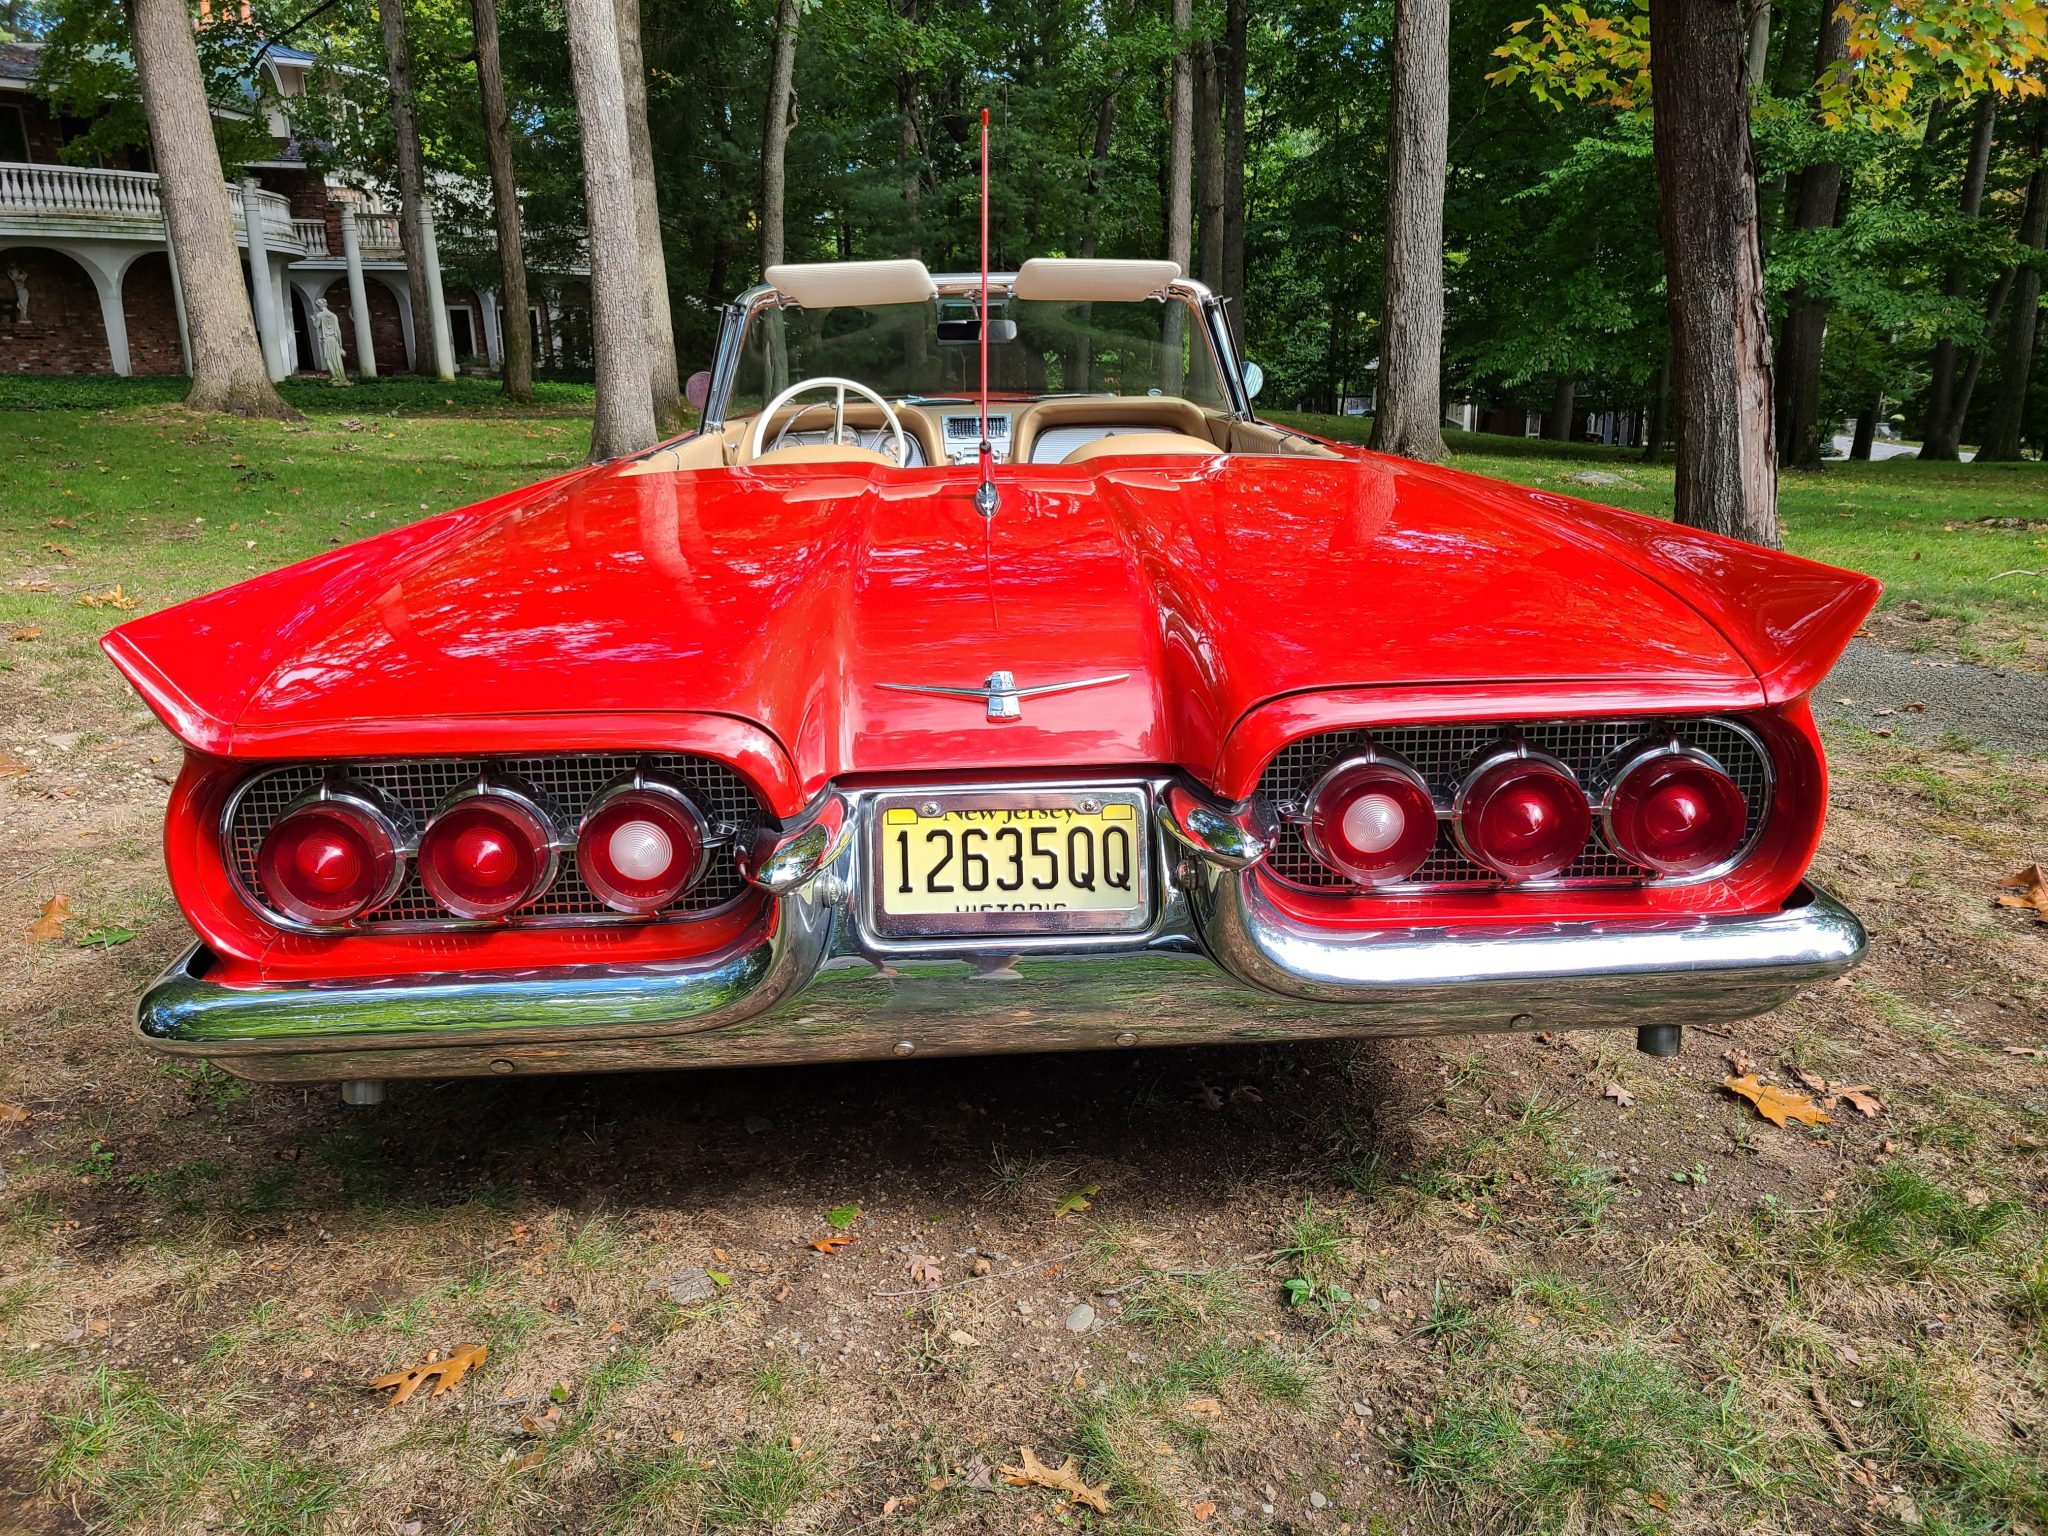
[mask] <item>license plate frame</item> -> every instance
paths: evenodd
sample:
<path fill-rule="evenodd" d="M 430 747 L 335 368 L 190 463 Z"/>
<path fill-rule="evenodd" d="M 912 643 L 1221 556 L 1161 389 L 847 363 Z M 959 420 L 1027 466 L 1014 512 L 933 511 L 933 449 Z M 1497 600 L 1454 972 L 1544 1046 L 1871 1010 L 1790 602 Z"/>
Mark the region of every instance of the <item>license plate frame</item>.
<path fill-rule="evenodd" d="M 877 936 L 891 939 L 1056 939 L 1063 936 L 1124 936 L 1146 932 L 1155 920 L 1155 851 L 1150 833 L 1150 795 L 1140 786 L 1087 786 L 978 788 L 893 792 L 878 796 L 873 803 L 865 865 L 869 892 L 866 914 Z M 901 884 L 901 870 L 892 870 L 892 834 L 915 827 L 945 826 L 956 831 L 978 824 L 988 831 L 1006 823 L 1022 828 L 1085 824 L 1105 830 L 1113 825 L 1128 827 L 1132 860 L 1129 905 L 1090 907 L 1026 905 L 995 910 L 890 910 L 891 878 Z M 992 885 L 1002 875 L 992 868 L 988 906 L 1004 899 Z M 1062 847 L 1057 877 L 1064 882 L 1072 873 Z M 990 865 L 1009 859 L 1006 849 Z M 901 820 L 906 811 L 916 822 Z"/>

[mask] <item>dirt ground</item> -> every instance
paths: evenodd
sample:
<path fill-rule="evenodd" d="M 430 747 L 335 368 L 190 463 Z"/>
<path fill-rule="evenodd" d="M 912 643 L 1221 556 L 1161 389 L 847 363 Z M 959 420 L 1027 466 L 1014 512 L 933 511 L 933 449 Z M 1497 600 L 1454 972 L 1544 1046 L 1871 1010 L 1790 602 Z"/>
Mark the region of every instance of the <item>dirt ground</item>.
<path fill-rule="evenodd" d="M 1993 905 L 1999 880 L 2048 852 L 2043 758 L 1831 725 L 1837 795 L 1818 873 L 1872 928 L 1870 964 L 1750 1025 L 1689 1031 L 1682 1057 L 1655 1062 L 1612 1032 L 397 1087 L 378 1111 L 156 1060 L 129 1039 L 136 993 L 187 941 L 155 851 L 173 747 L 107 672 L 15 645 L 0 688 L 0 1340 L 0 1532 L 1173 1531 L 2039 1531 L 2048 1527 L 2048 921 Z M 1720 1088 L 1734 1051 L 1771 1079 L 1865 1085 L 1879 1112 L 1779 1130 Z M 488 1354 L 453 1390 L 388 1408 L 370 1378 L 481 1342 Z M 1108 1512 L 1003 1478 L 1030 1451 L 1055 1470 L 1068 1457 Z M 73 914 L 54 942 L 32 942 L 30 924 L 61 893 Z"/>

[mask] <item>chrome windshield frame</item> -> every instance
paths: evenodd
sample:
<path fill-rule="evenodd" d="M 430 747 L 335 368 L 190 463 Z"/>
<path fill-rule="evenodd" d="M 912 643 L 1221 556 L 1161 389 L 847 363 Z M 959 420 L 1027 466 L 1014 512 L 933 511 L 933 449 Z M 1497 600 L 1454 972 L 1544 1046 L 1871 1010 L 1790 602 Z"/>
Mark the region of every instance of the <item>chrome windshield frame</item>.
<path fill-rule="evenodd" d="M 701 430 L 714 432 L 726 426 L 726 409 L 738 376 L 747 326 L 756 314 L 770 308 L 802 308 L 768 283 L 749 288 L 722 309 Z M 1186 305 L 1198 320 L 1226 398 L 1228 415 L 1243 422 L 1255 419 L 1222 301 L 1206 285 L 1188 278 L 1178 278 L 1152 296 L 1160 302 L 1178 301 Z M 948 273 L 933 275 L 939 298 L 978 298 L 981 282 L 979 273 Z M 990 298 L 1009 298 L 1016 273 L 989 273 Z"/>

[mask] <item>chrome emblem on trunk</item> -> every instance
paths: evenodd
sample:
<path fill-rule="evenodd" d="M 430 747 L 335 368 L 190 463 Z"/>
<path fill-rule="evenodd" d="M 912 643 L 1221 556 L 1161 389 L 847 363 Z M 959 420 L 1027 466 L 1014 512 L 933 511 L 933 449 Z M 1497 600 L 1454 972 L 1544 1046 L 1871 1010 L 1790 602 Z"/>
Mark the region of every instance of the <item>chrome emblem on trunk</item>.
<path fill-rule="evenodd" d="M 1014 674 L 1006 669 L 993 672 L 980 687 L 883 683 L 876 686 L 886 690 L 985 701 L 987 719 L 993 723 L 1021 719 L 1021 704 L 1024 699 L 1121 682 L 1131 676 L 1127 672 L 1057 683 L 1018 688 Z"/>

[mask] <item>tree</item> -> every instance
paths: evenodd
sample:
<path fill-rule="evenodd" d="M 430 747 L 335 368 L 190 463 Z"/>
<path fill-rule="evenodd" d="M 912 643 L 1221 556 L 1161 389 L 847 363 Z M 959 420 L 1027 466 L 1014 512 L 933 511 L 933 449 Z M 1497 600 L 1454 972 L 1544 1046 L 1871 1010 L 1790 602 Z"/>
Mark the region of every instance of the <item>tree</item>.
<path fill-rule="evenodd" d="M 1828 309 L 1825 298 L 1803 283 L 1794 293 L 1784 324 L 1779 358 L 1776 433 L 1785 461 L 1799 470 L 1821 470 L 1821 378 Z M 1843 164 L 1837 156 L 1810 162 L 1799 174 L 1791 223 L 1794 232 L 1831 228 L 1836 224 L 1843 183 Z M 1846 7 L 1832 6 L 1822 16 L 1814 76 L 1825 80 L 1845 55 L 1851 14 Z"/>
<path fill-rule="evenodd" d="M 1988 431 L 1976 457 L 1979 462 L 2010 461 L 2021 458 L 2023 430 L 2042 288 L 2040 254 L 2048 240 L 2048 142 L 2048 108 L 2037 111 L 2032 143 L 2034 166 L 2029 180 L 2019 239 L 2025 260 L 2014 269 L 2012 311 L 2001 368 L 1998 393 Z"/>
<path fill-rule="evenodd" d="M 1655 153 L 1662 198 L 1659 225 L 1667 275 L 1677 425 L 1676 516 L 1680 523 L 1776 547 L 1778 543 L 1771 353 L 1755 193 L 1756 179 L 1743 74 L 1746 31 L 1740 0 L 1653 0 L 1650 11 L 1651 62 L 1657 106 L 1654 121 Z"/>
<path fill-rule="evenodd" d="M 769 85 L 763 119 L 760 192 L 761 262 L 763 269 L 784 261 L 785 244 L 786 155 L 794 97 L 794 74 L 801 9 L 800 0 L 779 0 L 775 19 Z"/>
<path fill-rule="evenodd" d="M 183 0 L 128 0 L 132 48 L 158 174 L 158 188 L 185 302 L 193 380 L 185 403 L 194 410 L 228 412 L 236 415 L 296 419 L 271 384 L 258 342 L 232 228 L 223 174 L 195 44 L 191 15 Z"/>
<path fill-rule="evenodd" d="M 1393 103 L 1388 135 L 1387 229 L 1377 408 L 1370 442 L 1375 450 L 1439 462 L 1446 452 L 1442 437 L 1441 360 L 1444 314 L 1443 214 L 1448 152 L 1450 0 L 1396 0 L 1393 54 Z"/>
<path fill-rule="evenodd" d="M 1249 0 L 1226 0 L 1224 44 L 1221 75 L 1223 103 L 1223 223 L 1222 288 L 1234 337 L 1242 347 L 1245 279 L 1245 245 L 1247 120 Z"/>
<path fill-rule="evenodd" d="M 377 0 L 388 75 L 401 205 L 399 223 L 415 337 L 414 372 L 428 375 L 438 371 L 437 349 L 432 336 L 433 300 L 429 293 L 424 261 L 425 238 L 422 219 L 426 196 L 424 161 L 416 112 L 412 61 L 406 29 L 404 0 Z"/>
<path fill-rule="evenodd" d="M 1918 455 L 1920 459 L 1954 461 L 1959 458 L 1962 412 L 1957 407 L 1955 383 L 1958 349 L 1954 336 L 1944 335 L 1936 342 L 1929 361 L 1930 381 L 1922 445 Z M 1980 217 L 1993 140 L 1998 101 L 1996 95 L 1988 91 L 1978 99 L 1958 206 L 1964 225 L 1974 225 Z M 1959 261 L 1950 261 L 1945 276 L 1943 296 L 1951 301 L 1963 299 L 1970 286 L 1969 269 Z"/>
<path fill-rule="evenodd" d="M 658 432 L 666 437 L 682 429 L 684 412 L 672 324 L 670 296 L 648 112 L 647 73 L 642 51 L 640 0 L 614 0 L 620 44 L 620 63 L 636 212 L 635 224 L 651 394 Z"/>
<path fill-rule="evenodd" d="M 1221 74 L 1214 45 L 1205 40 L 1194 55 L 1195 178 L 1199 205 L 1199 235 L 1197 273 L 1201 281 L 1220 293 L 1223 287 L 1225 178 L 1223 135 L 1220 110 Z"/>
<path fill-rule="evenodd" d="M 533 341 L 529 320 L 529 301 L 518 190 L 511 141 L 509 111 L 502 75 L 496 0 L 471 0 L 483 131 L 490 174 L 504 308 L 502 390 L 509 399 L 526 404 L 533 399 Z"/>
<path fill-rule="evenodd" d="M 564 13 L 580 123 L 588 224 L 592 342 L 597 372 L 591 458 L 595 463 L 642 451 L 657 440 L 640 297 L 641 272 L 619 43 L 612 0 L 565 0 Z"/>
<path fill-rule="evenodd" d="M 1165 207 L 1166 255 L 1188 273 L 1193 271 L 1192 228 L 1192 164 L 1194 149 L 1194 62 L 1191 51 L 1192 0 L 1170 0 L 1173 49 L 1169 69 L 1169 133 Z"/>

